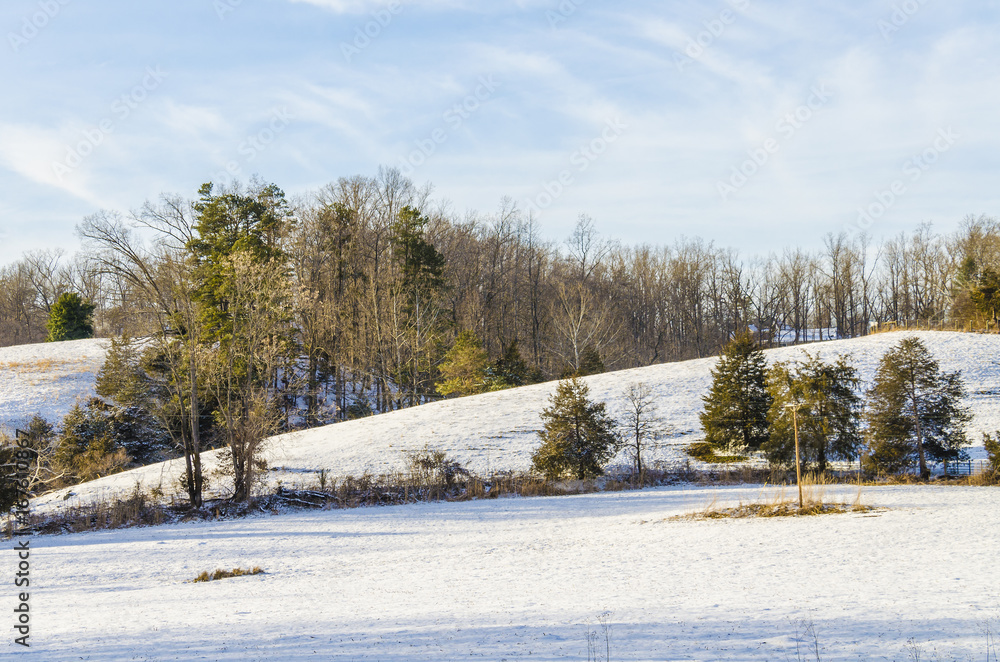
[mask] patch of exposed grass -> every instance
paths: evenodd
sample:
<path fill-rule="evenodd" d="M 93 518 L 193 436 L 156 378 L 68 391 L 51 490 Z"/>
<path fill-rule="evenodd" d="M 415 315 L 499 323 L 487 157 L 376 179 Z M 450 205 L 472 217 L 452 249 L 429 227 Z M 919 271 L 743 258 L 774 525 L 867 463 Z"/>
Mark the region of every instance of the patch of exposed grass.
<path fill-rule="evenodd" d="M 53 358 L 46 358 L 35 360 L 0 362 L 0 370 L 8 370 L 20 373 L 32 373 L 37 372 L 42 373 L 54 370 L 54 369 L 81 363 L 80 361 L 52 359 Z"/>
<path fill-rule="evenodd" d="M 265 573 L 258 565 L 250 569 L 234 568 L 230 570 L 217 569 L 211 573 L 205 571 L 192 580 L 192 583 L 213 581 L 228 578 L 261 574 Z"/>
<path fill-rule="evenodd" d="M 690 515 L 676 516 L 670 519 L 720 519 L 766 517 L 789 517 L 856 512 L 868 512 L 875 509 L 870 506 L 839 503 L 805 504 L 800 510 L 797 501 L 788 501 L 775 504 L 763 503 L 742 503 L 732 508 L 720 508 L 698 512 Z"/>
<path fill-rule="evenodd" d="M 876 508 L 861 503 L 862 489 L 860 485 L 853 503 L 826 501 L 826 488 L 829 483 L 824 477 L 810 476 L 802 484 L 802 506 L 800 507 L 796 493 L 792 499 L 788 494 L 789 487 L 783 486 L 767 494 L 763 494 L 754 501 L 746 502 L 740 501 L 736 507 L 718 507 L 716 498 L 704 509 L 688 514 L 671 517 L 670 520 L 690 520 L 787 517 L 808 516 L 830 514 L 871 512 Z"/>

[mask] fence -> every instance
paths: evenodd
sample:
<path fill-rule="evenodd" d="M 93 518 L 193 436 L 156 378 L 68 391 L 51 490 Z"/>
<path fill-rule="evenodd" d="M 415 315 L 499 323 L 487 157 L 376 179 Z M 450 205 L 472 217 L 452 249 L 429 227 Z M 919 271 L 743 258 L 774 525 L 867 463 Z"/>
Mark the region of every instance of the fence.
<path fill-rule="evenodd" d="M 977 461 L 956 461 L 943 463 L 942 474 L 950 476 L 972 476 L 981 474 L 986 472 L 987 468 L 987 462 L 982 459 Z"/>

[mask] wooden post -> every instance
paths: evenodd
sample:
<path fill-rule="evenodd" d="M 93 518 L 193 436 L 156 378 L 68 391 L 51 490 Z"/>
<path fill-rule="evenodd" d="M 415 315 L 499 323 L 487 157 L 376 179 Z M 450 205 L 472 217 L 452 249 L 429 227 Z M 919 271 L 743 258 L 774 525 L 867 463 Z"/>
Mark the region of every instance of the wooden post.
<path fill-rule="evenodd" d="M 797 427 L 797 407 L 793 407 L 793 422 L 795 445 L 796 472 L 798 489 L 800 511 L 804 508 L 800 462 L 799 439 Z"/>

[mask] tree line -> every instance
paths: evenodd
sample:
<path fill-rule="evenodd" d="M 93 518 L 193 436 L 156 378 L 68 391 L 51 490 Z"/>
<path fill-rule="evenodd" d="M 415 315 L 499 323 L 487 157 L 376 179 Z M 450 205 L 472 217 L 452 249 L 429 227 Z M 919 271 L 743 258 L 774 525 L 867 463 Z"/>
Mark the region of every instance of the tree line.
<path fill-rule="evenodd" d="M 185 487 L 196 506 L 203 490 L 200 451 L 222 445 L 238 498 L 247 497 L 260 477 L 259 444 L 272 433 L 411 406 L 449 395 L 462 395 L 549 379 L 714 355 L 737 333 L 750 329 L 758 346 L 867 334 L 877 324 L 952 323 L 984 328 L 996 323 L 1000 300 L 1000 223 L 988 217 L 967 217 L 957 232 L 943 237 L 928 227 L 875 244 L 869 236 L 828 235 L 820 252 L 786 249 L 782 254 L 748 257 L 699 239 L 678 239 L 673 246 L 624 246 L 600 237 L 593 220 L 584 215 L 562 245 L 541 239 L 538 221 L 505 199 L 494 214 L 458 214 L 433 206 L 429 189 L 420 189 L 394 169 L 382 169 L 374 176 L 346 177 L 292 201 L 274 184 L 257 181 L 220 187 L 204 184 L 194 200 L 168 194 L 126 213 L 107 209 L 84 219 L 78 227 L 83 249 L 70 260 L 56 251 L 34 251 L 0 270 L 0 345 L 77 337 L 80 328 L 115 339 L 98 391 L 109 411 L 92 401 L 77 416 L 105 420 L 105 430 L 129 430 L 127 411 L 147 413 L 142 420 L 186 458 Z"/>
<path fill-rule="evenodd" d="M 559 244 L 541 239 L 539 222 L 507 200 L 492 214 L 469 212 L 463 216 L 433 207 L 428 190 L 420 190 L 395 170 L 381 170 L 376 176 L 344 178 L 289 203 L 282 194 L 259 202 L 285 216 L 268 231 L 267 241 L 282 249 L 301 344 L 348 380 L 362 375 L 382 385 L 407 382 L 404 394 L 381 388 L 375 408 L 398 407 L 434 394 L 435 365 L 462 331 L 475 332 L 489 356 L 497 358 L 516 340 L 525 359 L 546 378 L 579 369 L 588 348 L 599 354 L 606 367 L 617 369 L 715 355 L 737 330 L 754 328 L 762 345 L 864 335 L 876 325 L 925 323 L 988 326 L 999 314 L 1000 224 L 990 217 L 967 217 L 951 235 L 936 234 L 930 225 L 877 243 L 867 235 L 827 234 L 823 249 L 812 252 L 793 247 L 765 256 L 748 256 L 697 238 L 681 238 L 670 246 L 625 246 L 601 237 L 593 220 L 583 215 L 571 236 Z M 200 215 L 196 201 L 166 194 L 128 213 L 101 211 L 79 225 L 84 247 L 72 260 L 56 251 L 34 251 L 0 270 L 0 346 L 45 340 L 47 320 L 60 295 L 71 290 L 95 305 L 94 322 L 98 336 L 145 336 L 156 329 L 154 303 L 129 274 L 107 263 L 138 259 L 148 268 L 145 280 L 184 266 Z M 253 223 L 250 207 L 230 211 L 244 216 L 247 231 Z M 247 187 L 246 195 L 271 187 L 258 182 Z"/>

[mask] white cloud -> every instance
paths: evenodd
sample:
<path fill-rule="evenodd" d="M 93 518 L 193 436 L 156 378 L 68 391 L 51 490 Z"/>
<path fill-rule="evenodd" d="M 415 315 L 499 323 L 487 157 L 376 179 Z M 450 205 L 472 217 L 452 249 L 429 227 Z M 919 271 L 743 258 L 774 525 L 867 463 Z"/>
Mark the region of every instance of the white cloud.
<path fill-rule="evenodd" d="M 168 98 L 165 104 L 162 120 L 166 125 L 176 132 L 192 135 L 197 135 L 208 132 L 219 132 L 226 129 L 227 122 L 220 112 L 214 108 L 178 103 Z"/>
<path fill-rule="evenodd" d="M 51 186 L 93 204 L 100 206 L 99 198 L 89 189 L 87 176 L 80 167 L 64 170 L 70 148 L 69 144 L 81 134 L 70 127 L 53 130 L 42 129 L 34 126 L 10 123 L 0 123 L 0 161 L 10 170 L 33 182 Z"/>
<path fill-rule="evenodd" d="M 308 4 L 324 8 L 339 14 L 361 14 L 375 11 L 386 8 L 389 3 L 385 0 L 288 0 L 297 4 Z M 442 9 L 458 9 L 467 7 L 471 4 L 462 0 L 400 0 L 399 3 L 403 8 L 414 7 L 437 10 Z"/>

